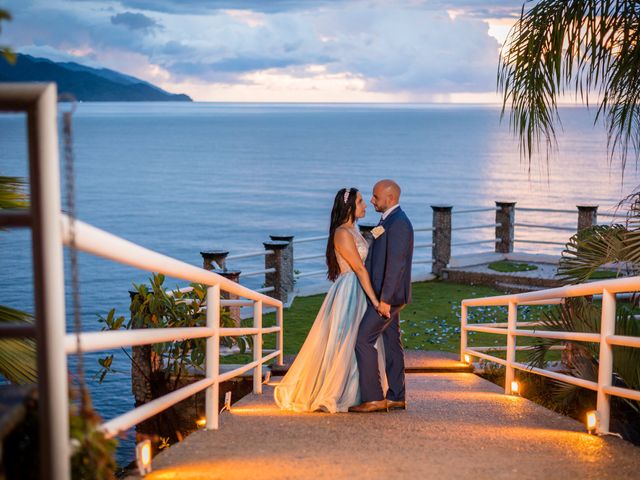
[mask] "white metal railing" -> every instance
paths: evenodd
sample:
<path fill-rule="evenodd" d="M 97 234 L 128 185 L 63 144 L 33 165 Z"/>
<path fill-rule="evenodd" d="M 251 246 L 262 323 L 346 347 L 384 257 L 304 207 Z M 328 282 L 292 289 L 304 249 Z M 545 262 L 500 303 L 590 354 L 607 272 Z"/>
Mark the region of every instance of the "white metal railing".
<path fill-rule="evenodd" d="M 597 391 L 597 411 L 599 415 L 598 433 L 608 433 L 610 424 L 610 396 L 614 395 L 640 401 L 640 391 L 612 386 L 613 368 L 613 345 L 640 348 L 640 337 L 615 335 L 616 307 L 616 295 L 640 291 L 640 277 L 618 278 L 525 293 L 490 297 L 466 299 L 461 302 L 461 359 L 468 355 L 494 362 L 506 367 L 505 382 L 505 393 L 511 393 L 511 383 L 515 377 L 515 369 L 531 372 L 592 390 Z M 598 381 L 594 382 L 546 369 L 529 366 L 516 361 L 516 339 L 521 336 L 600 343 Z M 546 331 L 534 329 L 521 329 L 517 327 L 537 325 L 524 325 L 517 321 L 517 307 L 523 305 L 547 305 L 562 303 L 566 298 L 602 294 L 601 330 L 597 333 Z M 468 332 L 481 332 L 507 336 L 506 359 L 488 355 L 486 347 L 468 347 Z M 508 306 L 508 324 L 496 323 L 468 324 L 468 308 L 490 306 Z"/>
<path fill-rule="evenodd" d="M 253 389 L 255 393 L 262 393 L 262 365 L 275 358 L 283 362 L 283 303 L 216 274 L 150 250 L 77 220 L 73 221 L 61 212 L 57 125 L 57 93 L 55 84 L 2 84 L 0 88 L 0 111 L 27 112 L 31 209 L 18 211 L 0 211 L 0 227 L 31 227 L 34 259 L 35 325 L 9 325 L 0 327 L 0 338 L 36 337 L 38 377 L 41 479 L 66 480 L 70 478 L 70 447 L 67 354 L 179 340 L 187 338 L 206 338 L 205 378 L 154 400 L 104 423 L 100 428 L 110 437 L 205 389 L 206 429 L 218 429 L 219 383 L 253 369 Z M 66 334 L 63 255 L 63 245 L 70 245 L 73 236 L 73 246 L 79 250 L 137 268 L 207 285 L 206 327 L 145 329 Z M 221 375 L 219 368 L 220 337 L 254 335 L 253 362 Z M 252 305 L 254 310 L 254 326 L 247 328 L 220 328 L 220 308 L 224 304 Z M 264 304 L 276 308 L 276 326 L 263 328 L 262 319 Z M 276 350 L 264 356 L 262 352 L 262 336 L 266 334 L 276 334 Z M 221 289 L 242 299 L 220 301 Z M 268 255 L 274 252 L 264 251 L 260 255 Z"/>

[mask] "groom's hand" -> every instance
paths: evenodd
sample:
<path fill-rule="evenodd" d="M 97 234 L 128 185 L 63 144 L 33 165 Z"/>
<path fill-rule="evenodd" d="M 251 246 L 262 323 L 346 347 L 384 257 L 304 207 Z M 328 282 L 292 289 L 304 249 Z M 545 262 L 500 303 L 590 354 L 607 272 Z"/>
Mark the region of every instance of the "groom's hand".
<path fill-rule="evenodd" d="M 380 315 L 386 318 L 390 318 L 390 310 L 391 306 L 385 302 L 380 300 L 377 310 Z"/>

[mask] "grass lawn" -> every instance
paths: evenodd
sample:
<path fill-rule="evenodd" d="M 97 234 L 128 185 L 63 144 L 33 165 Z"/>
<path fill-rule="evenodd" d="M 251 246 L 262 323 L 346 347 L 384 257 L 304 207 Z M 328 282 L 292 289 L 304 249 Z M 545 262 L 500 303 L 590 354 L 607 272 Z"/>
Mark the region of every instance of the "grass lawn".
<path fill-rule="evenodd" d="M 473 286 L 437 281 L 413 283 L 413 303 L 404 308 L 401 314 L 401 326 L 405 350 L 435 350 L 451 352 L 459 352 L 460 344 L 460 301 L 467 298 L 499 295 L 503 293 L 493 288 L 484 286 Z M 325 294 L 296 298 L 290 308 L 284 311 L 284 346 L 285 354 L 294 354 L 298 352 L 303 343 L 324 299 Z M 476 307 L 469 309 L 469 323 L 507 322 L 507 307 Z M 506 336 L 469 332 L 469 346 L 506 346 Z M 531 321 L 537 319 L 543 307 L 525 307 L 519 307 L 519 321 Z M 244 363 L 250 360 L 250 355 L 233 355 L 225 358 L 224 363 Z M 265 336 L 264 349 L 271 349 L 275 348 L 275 334 Z M 265 326 L 275 325 L 275 314 L 264 315 L 263 322 Z M 533 338 L 518 338 L 518 345 L 527 345 L 532 344 Z M 518 353 L 518 360 L 526 361 L 525 353 Z M 504 352 L 498 352 L 496 356 L 504 356 Z M 250 318 L 246 324 L 252 324 Z"/>
<path fill-rule="evenodd" d="M 504 273 L 509 272 L 518 272 L 536 270 L 538 269 L 538 266 L 526 263 L 520 262 L 513 262 L 504 260 L 500 260 L 502 261 L 493 262 L 488 265 L 488 268 L 495 271 Z"/>

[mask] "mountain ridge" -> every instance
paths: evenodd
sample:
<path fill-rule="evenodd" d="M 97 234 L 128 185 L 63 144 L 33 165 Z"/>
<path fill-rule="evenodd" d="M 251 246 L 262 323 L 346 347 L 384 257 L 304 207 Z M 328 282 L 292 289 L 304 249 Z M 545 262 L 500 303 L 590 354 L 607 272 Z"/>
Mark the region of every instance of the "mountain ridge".
<path fill-rule="evenodd" d="M 18 53 L 15 65 L 10 64 L 5 60 L 0 58 L 0 82 L 56 82 L 60 93 L 70 93 L 79 101 L 176 101 L 190 102 L 194 101 L 186 94 L 174 94 L 166 91 L 148 82 L 110 69 L 89 67 L 75 62 L 57 62 L 44 58 Z"/>

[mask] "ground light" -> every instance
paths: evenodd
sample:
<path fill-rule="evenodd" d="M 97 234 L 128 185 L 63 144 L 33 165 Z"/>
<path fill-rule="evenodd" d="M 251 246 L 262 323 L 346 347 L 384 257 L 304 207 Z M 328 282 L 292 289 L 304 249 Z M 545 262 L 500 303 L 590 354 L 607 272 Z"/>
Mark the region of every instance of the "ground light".
<path fill-rule="evenodd" d="M 511 394 L 514 395 L 519 395 L 520 393 L 520 387 L 518 382 L 516 381 L 512 381 L 511 384 Z"/>
<path fill-rule="evenodd" d="M 588 412 L 587 413 L 586 419 L 587 429 L 589 434 L 595 434 L 599 423 L 598 413 L 595 411 L 590 411 Z"/>
<path fill-rule="evenodd" d="M 471 359 L 469 355 L 467 354 L 465 354 L 464 357 L 464 362 L 469 364 L 470 362 L 471 364 Z"/>
<path fill-rule="evenodd" d="M 136 445 L 136 460 L 138 469 L 141 476 L 143 476 L 151 472 L 151 461 L 152 457 L 151 452 L 151 443 L 149 439 L 148 439 L 141 442 Z"/>
<path fill-rule="evenodd" d="M 206 417 L 205 419 L 204 417 L 197 420 L 196 421 L 197 426 L 201 428 L 205 426 L 206 424 Z"/>

